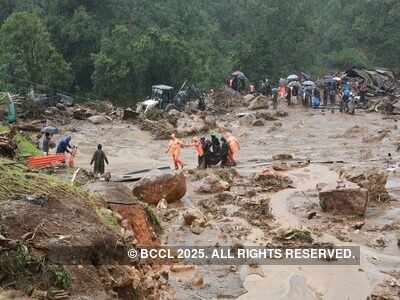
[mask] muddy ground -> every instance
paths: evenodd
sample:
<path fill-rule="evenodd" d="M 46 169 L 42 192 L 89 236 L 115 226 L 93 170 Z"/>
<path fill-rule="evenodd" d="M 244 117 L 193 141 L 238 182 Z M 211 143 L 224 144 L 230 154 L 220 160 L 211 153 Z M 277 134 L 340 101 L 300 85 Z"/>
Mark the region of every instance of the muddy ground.
<path fill-rule="evenodd" d="M 182 201 L 171 205 L 160 215 L 163 221 L 162 243 L 170 245 L 231 245 L 239 242 L 244 245 L 264 245 L 275 243 L 280 231 L 295 228 L 311 231 L 314 242 L 328 242 L 338 246 L 357 245 L 361 247 L 361 264 L 356 266 L 196 266 L 189 270 L 170 273 L 170 283 L 175 289 L 175 299 L 305 299 L 365 299 L 373 294 L 372 299 L 400 299 L 400 253 L 398 243 L 400 236 L 399 175 L 392 171 L 387 185 L 393 200 L 385 203 L 370 203 L 365 217 L 338 217 L 321 211 L 315 185 L 322 183 L 338 182 L 337 167 L 362 166 L 375 166 L 383 170 L 396 163 L 400 157 L 396 151 L 400 133 L 396 119 L 379 114 L 359 111 L 354 116 L 337 112 L 299 108 L 284 108 L 289 116 L 266 122 L 264 126 L 241 126 L 235 112 L 218 116 L 220 127 L 230 128 L 241 143 L 241 150 L 238 157 L 237 176 L 232 180 L 227 197 L 220 200 L 218 193 L 203 194 L 196 192 L 199 182 L 197 173 L 188 174 L 188 192 Z M 166 166 L 171 163 L 165 153 L 167 141 L 154 139 L 150 133 L 140 130 L 135 125 L 121 121 L 96 126 L 85 121 L 75 121 L 62 129 L 65 134 L 72 134 L 73 142 L 79 149 L 76 163 L 78 167 L 88 168 L 91 156 L 98 143 L 102 143 L 110 161 L 108 170 L 115 176 L 142 169 Z M 256 187 L 251 180 L 252 176 L 259 173 L 269 165 L 273 156 L 282 153 L 292 154 L 296 160 L 304 161 L 311 160 L 311 164 L 279 173 L 289 177 L 293 182 L 290 188 L 273 193 Z M 182 214 L 192 208 L 200 210 L 207 219 L 205 226 L 196 230 L 184 225 Z M 196 166 L 196 154 L 192 148 L 183 149 L 183 159 L 188 171 Z M 262 199 L 267 199 L 269 212 L 260 214 Z M 360 229 L 356 225 L 361 222 L 366 222 Z M 387 154 L 392 153 L 390 161 Z"/>

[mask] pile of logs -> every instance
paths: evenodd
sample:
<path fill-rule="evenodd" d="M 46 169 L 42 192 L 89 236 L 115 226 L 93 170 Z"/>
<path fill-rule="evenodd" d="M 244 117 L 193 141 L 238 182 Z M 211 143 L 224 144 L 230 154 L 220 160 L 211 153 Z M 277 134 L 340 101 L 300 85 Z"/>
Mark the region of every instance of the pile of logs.
<path fill-rule="evenodd" d="M 11 158 L 15 157 L 17 148 L 14 137 L 15 137 L 16 133 L 16 127 L 12 126 L 9 132 L 1 133 L 0 134 L 0 156 L 3 156 Z"/>

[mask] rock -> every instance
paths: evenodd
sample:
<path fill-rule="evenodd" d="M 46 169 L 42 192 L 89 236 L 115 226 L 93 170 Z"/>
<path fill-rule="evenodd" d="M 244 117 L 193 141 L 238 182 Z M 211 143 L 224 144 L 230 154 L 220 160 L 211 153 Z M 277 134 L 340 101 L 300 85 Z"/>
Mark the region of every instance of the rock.
<path fill-rule="evenodd" d="M 256 97 L 252 94 L 249 94 L 244 96 L 243 95 L 243 100 L 245 103 L 249 103 Z"/>
<path fill-rule="evenodd" d="M 186 272 L 195 270 L 195 266 L 191 265 L 172 265 L 170 269 L 170 271 L 175 273 Z"/>
<path fill-rule="evenodd" d="M 73 118 L 79 120 L 85 120 L 94 115 L 93 114 L 91 111 L 90 111 L 86 109 L 82 108 L 78 108 L 73 111 Z"/>
<path fill-rule="evenodd" d="M 311 212 L 307 215 L 307 219 L 310 220 L 314 218 L 317 214 L 317 212 Z"/>
<path fill-rule="evenodd" d="M 257 111 L 255 115 L 256 115 L 257 118 L 263 119 L 267 121 L 275 121 L 279 120 L 270 112 L 265 110 L 261 111 Z"/>
<path fill-rule="evenodd" d="M 271 170 L 267 169 L 260 174 L 256 175 L 254 179 L 255 183 L 261 185 L 262 187 L 267 189 L 271 191 L 279 191 L 290 187 L 293 183 L 293 182 L 289 177 L 276 174 Z"/>
<path fill-rule="evenodd" d="M 219 193 L 215 196 L 217 201 L 220 202 L 227 203 L 225 204 L 233 202 L 236 198 L 236 197 L 233 193 L 226 191 L 225 192 Z"/>
<path fill-rule="evenodd" d="M 319 194 L 320 204 L 323 211 L 331 211 L 336 214 L 341 214 L 358 215 L 363 216 L 366 211 L 368 203 L 368 191 L 351 182 L 343 182 L 343 187 L 337 187 L 337 185 L 328 184 L 320 188 Z"/>
<path fill-rule="evenodd" d="M 294 157 L 290 154 L 281 153 L 283 154 L 278 154 L 273 156 L 272 159 L 275 160 L 293 160 Z"/>
<path fill-rule="evenodd" d="M 203 226 L 197 222 L 195 221 L 191 226 L 191 232 L 197 235 L 200 235 L 204 230 L 204 226 Z"/>
<path fill-rule="evenodd" d="M 352 227 L 354 228 L 352 229 L 358 230 L 362 229 L 362 227 L 366 224 L 364 223 L 366 222 L 363 221 L 355 223 Z"/>
<path fill-rule="evenodd" d="M 157 205 L 163 198 L 169 203 L 175 202 L 181 199 L 186 193 L 186 179 L 183 173 L 178 174 L 165 174 L 157 176 L 151 177 L 146 177 L 137 182 L 133 188 L 133 194 L 140 199 L 145 202 L 149 204 L 153 204 Z"/>
<path fill-rule="evenodd" d="M 183 215 L 185 225 L 191 226 L 193 224 L 195 220 L 200 224 L 204 224 L 206 223 L 206 219 L 204 215 L 202 214 L 200 210 L 192 208 L 185 211 L 185 213 Z"/>
<path fill-rule="evenodd" d="M 257 119 L 255 115 L 256 114 L 251 113 L 247 113 L 240 116 L 239 121 L 240 125 L 243 126 L 252 126 L 253 122 Z"/>
<path fill-rule="evenodd" d="M 65 105 L 61 103 L 57 103 L 56 106 L 56 108 L 62 111 L 65 111 L 66 109 Z"/>
<path fill-rule="evenodd" d="M 354 167 L 347 169 L 343 169 L 340 171 L 345 179 L 349 181 L 357 184 L 361 187 L 367 189 L 369 193 L 369 200 L 374 201 L 381 202 L 390 200 L 390 196 L 386 188 L 387 181 L 388 177 L 388 173 L 380 169 L 376 168 L 366 168 Z"/>
<path fill-rule="evenodd" d="M 252 100 L 251 101 L 248 108 L 251 110 L 266 109 L 268 108 L 268 104 L 269 98 L 262 95 L 261 95 L 259 96 L 258 96 Z"/>
<path fill-rule="evenodd" d="M 289 113 L 286 111 L 277 111 L 276 113 L 275 111 L 275 116 L 278 117 L 285 117 L 289 116 Z"/>
<path fill-rule="evenodd" d="M 212 174 L 200 180 L 199 185 L 196 189 L 197 192 L 204 193 L 220 193 L 229 190 L 230 186 L 229 183 L 220 179 L 216 176 L 216 175 Z"/>
<path fill-rule="evenodd" d="M 204 283 L 204 279 L 203 274 L 199 271 L 197 271 L 194 275 L 192 279 L 191 280 L 191 285 L 196 288 L 202 288 L 206 285 Z"/>
<path fill-rule="evenodd" d="M 130 108 L 126 108 L 125 110 L 124 108 L 122 119 L 125 120 L 137 120 L 140 114 L 138 113 L 134 110 Z"/>
<path fill-rule="evenodd" d="M 175 130 L 174 126 L 167 120 L 154 121 L 146 119 L 142 119 L 141 122 L 138 123 L 141 130 L 144 130 L 149 131 L 158 139 L 166 139 L 170 138 L 170 136 Z"/>
<path fill-rule="evenodd" d="M 208 128 L 204 120 L 198 116 L 196 115 L 192 115 L 182 118 L 178 119 L 177 123 L 177 127 L 176 129 L 178 136 L 186 136 L 194 134 L 197 134 L 205 131 L 209 129 Z"/>
<path fill-rule="evenodd" d="M 107 123 L 111 121 L 110 119 L 105 116 L 101 115 L 94 115 L 96 116 L 92 116 L 88 118 L 88 121 L 92 123 L 93 124 L 97 125 Z"/>
<path fill-rule="evenodd" d="M 263 120 L 259 119 L 257 119 L 252 122 L 252 126 L 259 127 L 259 126 L 263 126 L 265 125 Z"/>
<path fill-rule="evenodd" d="M 291 169 L 290 166 L 284 163 L 279 163 L 281 164 L 275 164 L 272 166 L 273 170 L 277 171 L 281 171 L 282 172 L 287 171 Z"/>

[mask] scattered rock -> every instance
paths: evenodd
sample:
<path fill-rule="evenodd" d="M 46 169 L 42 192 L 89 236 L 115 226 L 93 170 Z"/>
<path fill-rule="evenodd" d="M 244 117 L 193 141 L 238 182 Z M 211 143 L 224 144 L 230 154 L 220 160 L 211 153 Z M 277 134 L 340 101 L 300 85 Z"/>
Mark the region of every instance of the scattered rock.
<path fill-rule="evenodd" d="M 206 219 L 204 215 L 197 209 L 191 208 L 193 209 L 188 209 L 183 215 L 185 225 L 191 226 L 194 222 L 195 220 L 200 224 L 204 224 L 206 223 Z"/>
<path fill-rule="evenodd" d="M 390 196 L 387 191 L 386 187 L 388 176 L 387 172 L 380 169 L 374 168 L 367 168 L 353 167 L 353 168 L 341 170 L 342 176 L 349 181 L 357 184 L 361 187 L 367 189 L 369 193 L 369 197 L 371 201 L 382 202 L 390 200 Z"/>
<path fill-rule="evenodd" d="M 267 121 L 274 121 L 279 120 L 269 111 L 263 110 L 261 111 L 257 111 L 255 115 L 258 118 L 263 119 Z"/>
<path fill-rule="evenodd" d="M 274 191 L 276 192 L 290 187 L 293 183 L 293 182 L 289 177 L 281 175 L 275 174 L 274 170 L 267 169 L 262 172 L 262 173 L 255 176 L 254 181 L 261 186 L 269 191 Z"/>
<path fill-rule="evenodd" d="M 216 196 L 217 201 L 219 202 L 226 203 L 224 204 L 232 203 L 236 198 L 236 197 L 233 193 L 226 191 L 225 192 L 219 193 Z"/>
<path fill-rule="evenodd" d="M 317 212 L 311 212 L 307 215 L 307 219 L 310 220 L 314 218 L 317 214 Z"/>
<path fill-rule="evenodd" d="M 259 119 L 257 119 L 252 122 L 252 126 L 258 127 L 263 126 L 265 125 L 263 120 Z"/>
<path fill-rule="evenodd" d="M 369 199 L 367 189 L 362 188 L 355 184 L 350 182 L 343 182 L 343 187 L 339 187 L 336 185 L 328 184 L 322 187 L 319 192 L 320 205 L 323 211 L 331 211 L 336 214 L 343 214 L 358 215 L 362 216 L 365 215 Z"/>
<path fill-rule="evenodd" d="M 249 95 L 245 95 L 243 98 L 244 102 L 247 103 L 249 103 L 256 97 L 252 94 L 247 94 Z"/>
<path fill-rule="evenodd" d="M 229 190 L 230 186 L 229 183 L 220 179 L 216 176 L 216 175 L 212 174 L 203 179 L 199 182 L 199 186 L 197 187 L 196 191 L 202 193 L 218 193 L 223 192 Z"/>
<path fill-rule="evenodd" d="M 355 223 L 352 227 L 354 228 L 352 229 L 358 230 L 362 229 L 362 227 L 366 224 L 364 223 L 366 222 L 363 221 Z"/>
<path fill-rule="evenodd" d="M 203 288 L 205 286 L 204 282 L 204 278 L 202 273 L 199 271 L 197 271 L 191 280 L 191 285 L 196 288 Z"/>
<path fill-rule="evenodd" d="M 187 272 L 195 270 L 195 266 L 191 265 L 172 265 L 170 269 L 170 271 L 176 273 Z"/>
<path fill-rule="evenodd" d="M 78 108 L 73 111 L 73 118 L 79 120 L 85 120 L 92 116 L 93 116 L 93 112 L 89 111 L 88 109 L 82 108 Z"/>
<path fill-rule="evenodd" d="M 107 123 L 111 121 L 111 119 L 106 117 L 107 116 L 99 115 L 94 115 L 96 116 L 92 116 L 88 118 L 88 121 L 92 123 L 93 124 L 97 125 Z"/>
<path fill-rule="evenodd" d="M 256 114 L 251 113 L 247 113 L 242 115 L 239 117 L 239 122 L 241 126 L 252 126 L 253 122 L 257 119 L 255 115 Z"/>
<path fill-rule="evenodd" d="M 159 201 L 164 198 L 168 203 L 172 203 L 177 201 L 181 199 L 186 193 L 186 179 L 183 173 L 178 174 L 165 174 L 157 176 L 151 177 L 147 177 L 143 178 L 133 186 L 133 194 L 140 199 L 145 202 L 149 204 L 153 204 L 157 205 Z"/>
<path fill-rule="evenodd" d="M 289 116 L 289 113 L 286 111 L 277 111 L 275 114 L 276 117 L 285 117 Z"/>
<path fill-rule="evenodd" d="M 187 116 L 183 118 L 180 118 L 177 122 L 177 127 L 176 129 L 178 136 L 189 136 L 187 135 L 197 134 L 208 130 L 208 128 L 204 120 L 198 116 L 196 115 L 190 115 L 192 116 Z"/>
<path fill-rule="evenodd" d="M 248 108 L 251 110 L 266 109 L 268 108 L 268 104 L 269 98 L 262 95 L 261 95 L 259 96 L 258 96 L 252 100 L 251 101 Z"/>

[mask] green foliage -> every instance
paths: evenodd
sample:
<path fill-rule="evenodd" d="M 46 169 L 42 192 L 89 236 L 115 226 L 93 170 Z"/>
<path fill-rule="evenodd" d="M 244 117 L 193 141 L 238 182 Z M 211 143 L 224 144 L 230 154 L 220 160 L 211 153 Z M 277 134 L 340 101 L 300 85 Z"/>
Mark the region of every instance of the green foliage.
<path fill-rule="evenodd" d="M 0 0 L 0 87 L 7 89 L 11 87 L 26 88 L 30 80 L 43 85 L 78 93 L 95 94 L 115 100 L 123 99 L 132 102 L 149 94 L 151 85 L 163 83 L 179 87 L 185 80 L 189 80 L 204 88 L 219 86 L 231 71 L 241 68 L 253 83 L 266 77 L 276 80 L 293 72 L 304 71 L 319 74 L 353 65 L 382 66 L 399 70 L 400 58 L 398 47 L 400 40 L 400 2 L 396 0 L 285 0 L 221 0 L 217 1 L 205 0 L 153 0 L 119 0 L 87 1 L 65 0 Z"/>
<path fill-rule="evenodd" d="M 15 138 L 18 150 L 18 155 L 21 157 L 25 157 L 42 155 L 42 152 L 26 137 L 20 134 L 17 134 Z"/>
<path fill-rule="evenodd" d="M 154 211 L 149 205 L 145 204 L 145 211 L 148 218 L 154 229 L 157 233 L 161 233 L 162 231 L 162 226 L 160 221 L 158 217 Z"/>
<path fill-rule="evenodd" d="M 64 60 L 57 50 L 52 46 L 49 34 L 42 20 L 35 14 L 31 13 L 21 12 L 10 15 L 0 29 L 0 69 L 1 77 L 12 81 L 23 87 L 29 87 L 35 84 L 41 84 L 56 89 L 67 88 L 71 81 L 69 66 Z"/>

